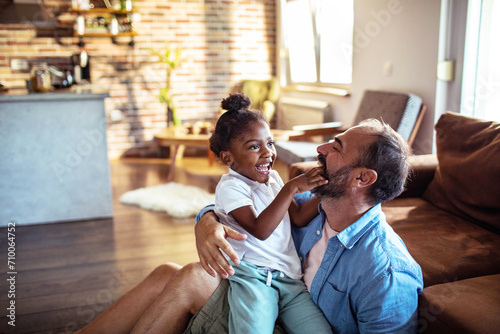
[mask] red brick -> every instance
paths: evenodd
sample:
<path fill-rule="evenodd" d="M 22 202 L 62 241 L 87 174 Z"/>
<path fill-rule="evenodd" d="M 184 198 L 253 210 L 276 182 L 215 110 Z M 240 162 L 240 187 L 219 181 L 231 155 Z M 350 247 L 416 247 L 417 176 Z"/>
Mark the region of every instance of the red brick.
<path fill-rule="evenodd" d="M 146 138 L 136 144 L 134 138 L 152 137 L 165 124 L 165 105 L 160 103 L 157 97 L 159 89 L 164 86 L 164 65 L 156 63 L 156 58 L 150 55 L 149 48 L 164 49 L 167 41 L 182 48 L 189 59 L 173 74 L 172 91 L 178 94 L 175 99 L 180 117 L 190 122 L 206 119 L 214 120 L 218 116 L 220 100 L 243 78 L 256 77 L 266 77 L 275 74 L 276 34 L 275 1 L 271 0 L 191 0 L 161 1 L 151 2 L 136 0 L 135 5 L 142 17 L 138 25 L 139 35 L 133 39 L 136 43 L 134 48 L 127 46 L 129 38 L 116 38 L 119 45 L 113 44 L 111 38 L 84 38 L 86 50 L 91 58 L 92 82 L 110 88 L 110 97 L 106 101 L 106 114 L 115 109 L 122 110 L 124 118 L 122 122 L 109 122 L 107 131 L 110 139 L 108 143 L 110 157 L 116 157 L 135 146 L 145 144 Z M 0 72 L 9 73 L 2 77 L 2 82 L 10 87 L 24 87 L 24 82 L 30 75 L 26 73 L 11 73 L 9 59 L 14 58 L 28 58 L 33 61 L 40 57 L 66 57 L 79 52 L 78 37 L 60 37 L 57 41 L 53 38 L 38 37 L 35 29 L 28 27 L 20 29 L 10 25 L 0 25 Z M 46 4 L 48 8 L 61 11 L 68 7 L 68 0 L 49 0 Z M 234 10 L 237 18 L 232 18 Z M 202 76 L 209 72 L 209 77 Z"/>

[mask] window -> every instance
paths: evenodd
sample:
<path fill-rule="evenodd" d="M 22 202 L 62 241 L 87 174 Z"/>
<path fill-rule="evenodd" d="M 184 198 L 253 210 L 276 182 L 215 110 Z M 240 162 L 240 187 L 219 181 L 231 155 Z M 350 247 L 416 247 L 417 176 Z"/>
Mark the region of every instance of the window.
<path fill-rule="evenodd" d="M 286 74 L 286 84 L 314 84 L 321 85 L 350 84 L 352 80 L 352 72 L 353 10 L 353 0 L 282 0 L 282 31 L 284 49 L 281 53 L 281 62 L 285 64 L 282 68 Z"/>
<path fill-rule="evenodd" d="M 466 34 L 466 41 L 464 61 L 464 72 L 462 86 L 462 90 L 461 113 L 466 115 L 488 120 L 500 121 L 500 64 L 498 60 L 500 59 L 500 20 L 500 1 L 496 0 L 484 0 L 480 1 L 469 1 Z"/>

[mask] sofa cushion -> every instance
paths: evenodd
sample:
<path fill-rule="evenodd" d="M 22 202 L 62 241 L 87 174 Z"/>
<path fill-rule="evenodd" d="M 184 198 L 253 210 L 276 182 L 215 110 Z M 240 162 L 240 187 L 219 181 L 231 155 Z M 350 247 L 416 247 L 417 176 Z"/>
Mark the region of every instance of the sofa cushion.
<path fill-rule="evenodd" d="M 405 189 L 399 198 L 408 197 L 421 197 L 429 185 L 433 178 L 438 165 L 437 156 L 434 154 L 428 154 L 424 155 L 420 155 L 410 156 L 408 160 L 410 165 L 410 172 L 406 181 Z"/>
<path fill-rule="evenodd" d="M 419 332 L 432 333 L 498 333 L 500 326 L 500 274 L 494 275 L 479 277 L 437 285 L 424 289 L 419 298 Z"/>
<path fill-rule="evenodd" d="M 317 161 L 312 161 L 298 162 L 294 163 L 289 166 L 289 179 L 291 179 L 299 175 L 304 173 L 313 168 L 318 166 L 318 161 L 316 160 Z"/>
<path fill-rule="evenodd" d="M 445 211 L 420 198 L 403 198 L 383 203 L 382 207 L 388 222 L 404 242 L 409 252 L 422 269 L 425 287 L 433 285 L 485 275 L 500 274 L 500 235 L 471 223 L 467 220 L 456 216 Z"/>
<path fill-rule="evenodd" d="M 424 194 L 424 198 L 440 208 L 500 233 L 500 123 L 476 119 L 453 113 L 445 113 L 440 118 L 435 127 L 436 135 L 437 153 L 439 164 L 433 180 Z"/>

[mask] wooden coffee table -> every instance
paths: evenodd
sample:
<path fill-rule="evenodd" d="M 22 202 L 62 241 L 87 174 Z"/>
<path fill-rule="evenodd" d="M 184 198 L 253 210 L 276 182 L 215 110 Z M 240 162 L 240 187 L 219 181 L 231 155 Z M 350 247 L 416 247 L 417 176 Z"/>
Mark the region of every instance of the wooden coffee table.
<path fill-rule="evenodd" d="M 208 147 L 208 154 L 209 166 L 212 166 L 214 161 L 214 154 L 209 148 L 209 142 L 210 134 L 187 134 L 183 128 L 166 128 L 159 134 L 155 135 L 155 139 L 160 146 L 161 147 L 171 147 L 171 162 L 167 178 L 167 182 L 172 181 L 175 168 L 176 161 L 183 158 L 183 155 L 185 146 L 204 147 Z"/>

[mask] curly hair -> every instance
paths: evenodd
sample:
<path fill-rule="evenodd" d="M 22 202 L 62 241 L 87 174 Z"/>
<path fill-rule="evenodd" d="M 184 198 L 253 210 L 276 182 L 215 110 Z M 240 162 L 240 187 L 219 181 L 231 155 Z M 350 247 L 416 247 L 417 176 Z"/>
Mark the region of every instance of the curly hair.
<path fill-rule="evenodd" d="M 233 141 L 240 136 L 251 123 L 256 122 L 263 122 L 268 125 L 268 123 L 261 112 L 249 109 L 251 102 L 249 97 L 242 93 L 237 93 L 235 94 L 231 94 L 226 98 L 222 100 L 221 105 L 222 109 L 227 111 L 218 118 L 214 132 L 210 138 L 210 150 L 219 158 L 221 151 L 229 151 Z"/>
<path fill-rule="evenodd" d="M 410 170 L 408 158 L 412 153 L 410 147 L 404 139 L 394 130 L 387 124 L 374 119 L 367 119 L 358 125 L 367 127 L 370 135 L 376 136 L 377 140 L 361 151 L 358 157 L 357 165 L 361 167 L 365 167 L 376 171 L 378 175 L 377 180 L 370 189 L 370 194 L 373 204 L 381 203 L 387 201 L 396 197 L 402 193 Z"/>

